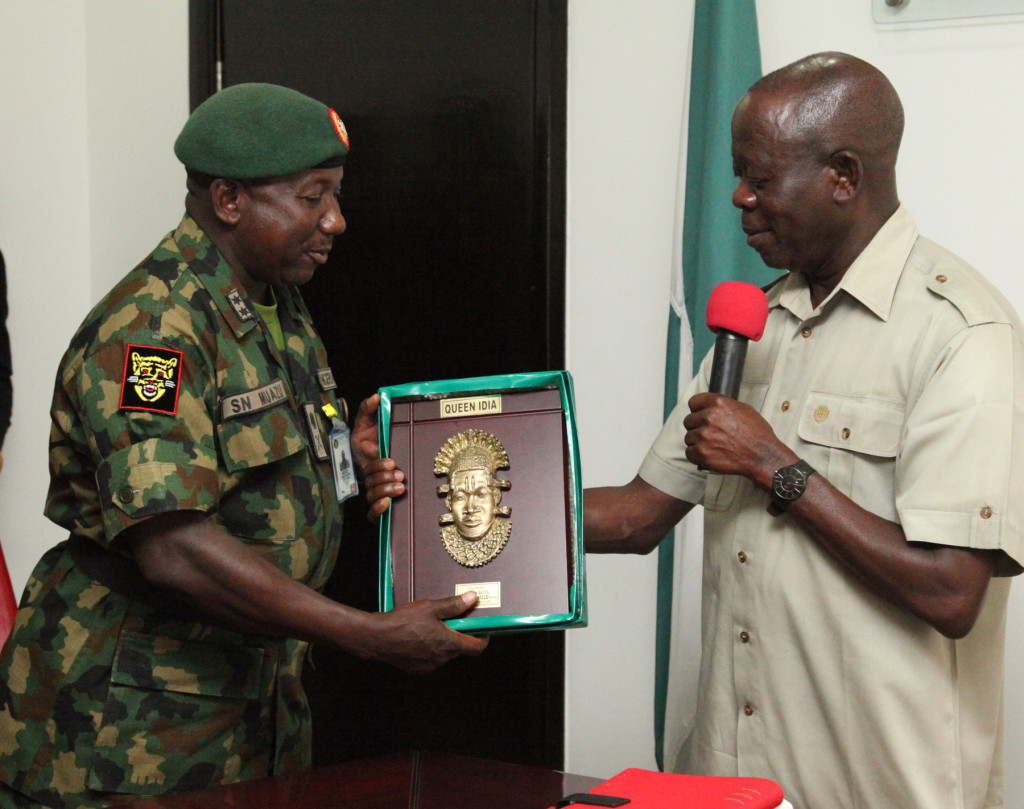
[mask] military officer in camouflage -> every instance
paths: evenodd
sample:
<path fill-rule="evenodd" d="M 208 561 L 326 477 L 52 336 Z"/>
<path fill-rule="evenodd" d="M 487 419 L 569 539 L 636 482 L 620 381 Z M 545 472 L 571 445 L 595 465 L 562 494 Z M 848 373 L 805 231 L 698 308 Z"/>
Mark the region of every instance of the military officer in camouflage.
<path fill-rule="evenodd" d="M 336 561 L 342 519 L 328 445 L 330 407 L 340 410 L 326 354 L 296 287 L 309 280 L 346 226 L 337 201 L 349 139 L 340 117 L 325 105 L 287 88 L 254 83 L 224 89 L 195 110 L 176 141 L 175 152 L 188 170 L 186 214 L 179 225 L 91 311 L 70 344 L 55 382 L 50 449 L 51 484 L 45 513 L 71 536 L 44 555 L 29 580 L 11 636 L 0 657 L 0 806 L 99 807 L 136 797 L 190 790 L 297 770 L 310 764 L 310 716 L 299 676 L 309 642 L 330 643 L 361 658 L 384 661 L 411 671 L 428 671 L 460 654 L 480 654 L 487 641 L 454 632 L 442 622 L 471 607 L 474 595 L 412 604 L 389 613 L 369 615 L 318 594 Z M 352 425 L 352 457 L 372 478 L 378 467 L 374 397 L 361 405 Z"/>

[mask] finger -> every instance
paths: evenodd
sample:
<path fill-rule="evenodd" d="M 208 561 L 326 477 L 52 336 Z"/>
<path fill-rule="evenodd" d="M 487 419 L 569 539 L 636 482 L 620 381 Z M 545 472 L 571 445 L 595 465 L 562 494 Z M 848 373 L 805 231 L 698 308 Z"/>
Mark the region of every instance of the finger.
<path fill-rule="evenodd" d="M 361 402 L 357 412 L 357 419 L 361 418 L 365 420 L 375 420 L 375 415 L 379 409 L 380 399 L 380 394 L 374 394 L 365 399 Z"/>
<path fill-rule="evenodd" d="M 435 609 L 434 613 L 436 617 L 442 620 L 459 616 L 466 612 L 478 603 L 478 599 L 477 594 L 473 591 L 468 591 L 459 595 L 435 600 Z"/>
<path fill-rule="evenodd" d="M 390 498 L 385 497 L 374 500 L 369 507 L 367 514 L 367 519 L 372 523 L 377 523 L 382 515 L 387 512 L 391 502 Z"/>
<path fill-rule="evenodd" d="M 731 398 L 714 392 L 710 392 L 699 393 L 694 395 L 688 400 L 687 405 L 691 411 L 695 411 L 711 407 L 720 399 L 727 399 Z"/>
<path fill-rule="evenodd" d="M 375 457 L 367 462 L 363 468 L 364 479 L 368 480 L 372 477 L 383 473 L 387 473 L 396 468 L 396 464 L 392 459 L 385 457 Z"/>
<path fill-rule="evenodd" d="M 485 650 L 489 642 L 489 636 L 474 636 L 461 633 L 456 633 L 461 641 L 460 646 L 460 653 L 467 656 L 478 656 Z"/>
<path fill-rule="evenodd" d="M 451 597 L 440 601 L 441 610 L 437 617 L 442 619 L 455 617 L 462 614 L 480 602 L 475 591 L 469 591 L 458 596 Z M 489 636 L 474 636 L 459 632 L 447 627 L 448 631 L 454 636 L 457 644 L 457 654 L 476 656 L 482 653 L 489 643 Z"/>
<path fill-rule="evenodd" d="M 371 491 L 377 487 L 382 487 L 392 485 L 404 485 L 405 473 L 398 469 L 381 469 L 373 470 L 368 467 L 364 472 L 364 481 L 366 485 L 366 490 Z"/>
<path fill-rule="evenodd" d="M 706 408 L 701 408 L 692 411 L 683 418 L 683 426 L 688 430 L 692 430 L 697 428 L 706 423 L 712 414 L 710 410 Z"/>
<path fill-rule="evenodd" d="M 383 456 L 375 459 L 367 463 L 367 471 L 379 471 L 388 470 L 396 468 L 396 462 L 390 457 Z"/>
<path fill-rule="evenodd" d="M 406 488 L 403 482 L 397 481 L 378 481 L 364 485 L 364 497 L 368 503 L 373 503 L 383 498 L 392 498 L 402 496 L 405 492 Z"/>

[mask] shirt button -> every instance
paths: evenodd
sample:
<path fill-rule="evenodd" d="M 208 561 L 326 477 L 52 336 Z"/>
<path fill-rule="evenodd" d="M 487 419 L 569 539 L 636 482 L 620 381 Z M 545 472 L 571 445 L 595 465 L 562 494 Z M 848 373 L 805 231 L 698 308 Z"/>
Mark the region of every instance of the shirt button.
<path fill-rule="evenodd" d="M 787 401 L 782 402 L 781 409 L 784 413 L 786 410 L 787 412 L 790 407 L 790 403 L 787 399 Z"/>
<path fill-rule="evenodd" d="M 744 551 L 740 551 L 737 556 L 740 563 L 745 563 L 747 560 L 747 556 Z"/>
<path fill-rule="evenodd" d="M 940 283 L 944 283 L 948 280 L 947 276 L 941 274 L 936 276 L 935 280 Z"/>
<path fill-rule="evenodd" d="M 750 639 L 749 633 L 745 631 L 741 631 L 739 636 L 742 643 L 748 643 Z"/>
<path fill-rule="evenodd" d="M 133 501 L 135 492 L 133 488 L 129 485 L 124 485 L 118 492 L 117 496 L 120 501 L 125 504 L 131 503 Z"/>
<path fill-rule="evenodd" d="M 987 506 L 983 506 L 980 511 L 980 515 L 982 519 L 987 519 L 991 518 L 993 513 L 991 508 Z"/>
<path fill-rule="evenodd" d="M 746 716 L 752 716 L 754 712 L 754 708 L 750 704 L 746 704 L 743 709 Z"/>
<path fill-rule="evenodd" d="M 812 329 L 808 327 L 803 329 L 801 333 L 804 338 L 808 338 L 810 337 L 812 333 Z"/>
<path fill-rule="evenodd" d="M 841 435 L 843 439 L 849 439 L 851 432 L 849 428 L 843 428 L 841 432 Z"/>

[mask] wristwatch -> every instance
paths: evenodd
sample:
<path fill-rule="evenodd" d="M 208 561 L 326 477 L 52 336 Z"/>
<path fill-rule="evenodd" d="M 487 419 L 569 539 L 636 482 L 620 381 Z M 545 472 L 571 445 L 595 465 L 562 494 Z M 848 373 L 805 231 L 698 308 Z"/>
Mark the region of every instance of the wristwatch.
<path fill-rule="evenodd" d="M 790 503 L 798 499 L 805 491 L 809 477 L 816 472 L 806 461 L 799 460 L 794 464 L 782 467 L 774 473 L 772 487 L 771 500 L 767 508 L 768 513 L 773 516 L 777 516 L 783 513 Z"/>

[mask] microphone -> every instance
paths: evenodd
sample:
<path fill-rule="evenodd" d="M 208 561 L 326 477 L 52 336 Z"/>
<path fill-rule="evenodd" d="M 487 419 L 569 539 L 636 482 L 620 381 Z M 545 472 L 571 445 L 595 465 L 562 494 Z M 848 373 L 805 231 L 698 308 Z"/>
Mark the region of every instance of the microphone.
<path fill-rule="evenodd" d="M 759 287 L 746 282 L 726 281 L 716 286 L 709 297 L 707 308 L 707 324 L 716 337 L 710 380 L 710 392 L 723 394 L 737 399 L 749 340 L 757 341 L 762 337 L 769 311 L 767 297 Z"/>

